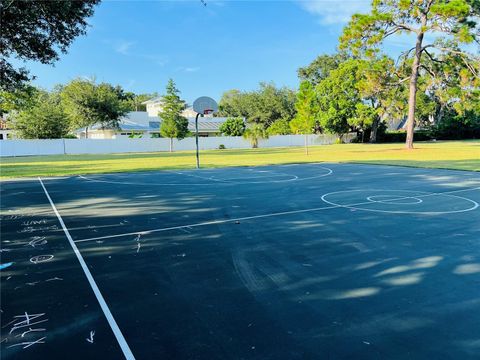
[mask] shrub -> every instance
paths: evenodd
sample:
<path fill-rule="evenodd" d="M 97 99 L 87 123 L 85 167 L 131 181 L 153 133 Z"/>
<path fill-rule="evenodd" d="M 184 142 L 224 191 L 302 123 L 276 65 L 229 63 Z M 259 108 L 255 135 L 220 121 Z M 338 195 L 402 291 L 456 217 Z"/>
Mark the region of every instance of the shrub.
<path fill-rule="evenodd" d="M 226 136 L 241 136 L 244 134 L 246 126 L 243 119 L 241 118 L 227 118 L 227 120 L 221 125 L 219 129 L 222 134 Z"/>
<path fill-rule="evenodd" d="M 387 131 L 384 133 L 377 133 L 377 142 L 386 143 L 406 142 L 406 131 L 401 131 Z M 414 134 L 414 141 L 425 141 L 432 140 L 432 135 L 430 131 L 426 130 L 417 130 Z"/>
<path fill-rule="evenodd" d="M 220 150 L 225 149 L 226 149 L 225 145 L 224 144 L 220 144 L 218 148 L 218 149 L 222 149 Z"/>
<path fill-rule="evenodd" d="M 466 112 L 463 116 L 453 113 L 446 114 L 442 120 L 437 124 L 433 125 L 430 129 L 433 137 L 444 140 L 475 139 L 480 138 L 480 115 L 476 114 L 473 112 Z"/>
<path fill-rule="evenodd" d="M 292 134 L 289 121 L 286 119 L 281 119 L 273 122 L 267 129 L 267 133 L 272 136 L 275 135 L 287 135 Z"/>

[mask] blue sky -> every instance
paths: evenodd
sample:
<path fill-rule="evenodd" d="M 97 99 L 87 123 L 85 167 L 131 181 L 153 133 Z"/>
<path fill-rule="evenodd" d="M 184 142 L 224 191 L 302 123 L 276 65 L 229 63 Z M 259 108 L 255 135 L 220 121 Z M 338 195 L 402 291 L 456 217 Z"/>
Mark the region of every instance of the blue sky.
<path fill-rule="evenodd" d="M 342 28 L 352 12 L 368 10 L 368 0 L 341 1 L 330 0 L 304 1 L 220 1 L 206 0 L 207 7 L 199 0 L 186 1 L 104 1 L 96 8 L 95 15 L 88 21 L 91 25 L 86 36 L 77 38 L 69 50 L 54 66 L 28 63 L 28 67 L 37 77 L 35 84 L 48 89 L 58 83 L 64 83 L 76 77 L 94 77 L 98 80 L 121 85 L 127 90 L 139 93 L 156 91 L 162 93 L 169 78 L 174 78 L 184 98 L 190 102 L 200 95 L 207 95 L 219 99 L 223 92 L 230 89 L 250 90 L 256 88 L 261 81 L 273 81 L 276 85 L 296 88 L 298 84 L 296 69 L 312 61 L 318 54 L 334 52 Z"/>

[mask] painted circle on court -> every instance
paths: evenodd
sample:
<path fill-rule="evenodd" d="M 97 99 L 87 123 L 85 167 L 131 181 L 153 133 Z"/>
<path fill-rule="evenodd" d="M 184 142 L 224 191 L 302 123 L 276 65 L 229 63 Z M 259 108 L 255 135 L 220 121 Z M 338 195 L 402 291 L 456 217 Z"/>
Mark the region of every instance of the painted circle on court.
<path fill-rule="evenodd" d="M 433 215 L 458 213 L 476 210 L 480 205 L 475 201 L 468 198 L 447 193 L 439 193 L 410 190 L 389 190 L 367 189 L 351 190 L 332 192 L 323 195 L 321 198 L 325 203 L 335 206 L 356 210 L 398 214 L 416 214 Z"/>
<path fill-rule="evenodd" d="M 373 195 L 375 196 L 371 196 L 367 197 L 367 200 L 373 202 L 383 203 L 388 204 L 396 204 L 405 205 L 414 204 L 418 204 L 423 202 L 423 200 L 417 197 L 411 197 L 403 196 L 405 197 L 400 197 L 397 195 Z"/>
<path fill-rule="evenodd" d="M 165 170 L 160 173 L 146 173 L 139 175 L 132 173 L 101 175 L 86 176 L 80 175 L 79 178 L 93 182 L 129 185 L 172 186 L 207 186 L 230 185 L 255 184 L 283 183 L 307 180 L 319 178 L 331 175 L 334 171 L 329 168 L 316 165 L 312 166 L 308 174 L 302 176 L 292 171 L 291 173 L 284 170 L 287 166 L 283 165 L 281 171 L 251 168 L 223 168 L 226 173 L 219 174 L 217 169 L 188 170 L 184 171 L 169 171 Z M 132 177 L 145 177 L 150 178 L 152 175 L 160 181 L 132 181 Z M 185 182 L 179 182 L 179 175 L 182 176 Z M 294 170 L 294 165 L 288 168 Z"/>

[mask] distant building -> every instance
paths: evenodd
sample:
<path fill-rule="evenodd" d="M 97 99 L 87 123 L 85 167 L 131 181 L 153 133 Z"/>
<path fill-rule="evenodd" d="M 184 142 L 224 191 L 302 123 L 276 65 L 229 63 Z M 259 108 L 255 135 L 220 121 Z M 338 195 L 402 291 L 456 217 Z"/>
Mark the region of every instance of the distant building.
<path fill-rule="evenodd" d="M 153 137 L 159 137 L 161 120 L 158 116 L 151 116 L 149 112 L 137 111 L 130 112 L 120 119 L 118 129 L 102 129 L 100 125 L 95 125 L 88 128 L 88 138 L 95 139 L 114 139 L 134 137 L 148 138 Z M 221 135 L 219 128 L 225 122 L 227 118 L 206 116 L 199 118 L 198 122 L 199 128 L 199 136 L 205 137 L 212 136 L 217 136 Z M 195 117 L 186 117 L 188 108 L 183 114 L 188 120 L 188 128 L 193 134 L 195 131 Z M 86 129 L 82 128 L 75 131 L 77 138 L 86 138 Z"/>
<path fill-rule="evenodd" d="M 119 120 L 119 129 L 102 129 L 100 125 L 95 125 L 88 128 L 88 138 L 97 139 L 113 139 L 135 137 L 147 138 L 160 136 L 160 132 L 161 118 L 157 115 L 163 110 L 163 97 L 159 96 L 141 103 L 146 106 L 146 111 L 136 111 L 130 112 Z M 211 113 L 200 118 L 198 122 L 199 128 L 199 136 L 205 137 L 222 135 L 219 128 L 228 119 L 224 117 L 214 117 Z M 188 119 L 188 128 L 190 132 L 195 133 L 195 118 L 197 114 L 190 105 L 187 104 L 181 114 Z M 85 127 L 75 132 L 78 138 L 86 138 Z"/>
<path fill-rule="evenodd" d="M 159 112 L 161 112 L 163 108 L 163 97 L 160 96 L 146 101 L 141 104 L 146 105 L 146 110 L 149 116 L 154 117 L 158 116 Z M 193 109 L 191 105 L 186 104 L 185 108 L 182 112 L 181 115 L 187 118 L 195 118 L 197 114 Z M 205 117 L 214 117 L 211 115 L 205 115 Z"/>
<path fill-rule="evenodd" d="M 0 117 L 0 140 L 12 139 L 15 138 L 15 134 L 13 129 L 9 128 L 9 125 L 6 118 L 2 117 Z"/>

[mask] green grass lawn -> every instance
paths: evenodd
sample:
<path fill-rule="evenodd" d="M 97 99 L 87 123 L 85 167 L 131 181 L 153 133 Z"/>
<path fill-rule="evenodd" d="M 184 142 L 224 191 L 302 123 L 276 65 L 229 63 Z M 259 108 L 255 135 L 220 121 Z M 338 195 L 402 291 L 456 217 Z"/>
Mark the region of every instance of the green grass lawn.
<path fill-rule="evenodd" d="M 317 146 L 310 148 L 310 154 L 305 156 L 303 147 L 230 150 L 214 150 L 201 152 L 201 167 L 250 166 L 277 164 L 317 162 L 342 162 L 397 165 L 430 168 L 437 168 L 480 171 L 480 140 L 466 141 L 416 142 L 414 150 L 404 150 L 404 144 L 348 144 Z M 144 171 L 153 170 L 195 168 L 195 152 L 191 151 L 171 152 L 95 155 L 64 155 L 6 158 L 1 158 L 0 171 L 0 178 L 10 178 L 40 176 L 54 176 L 101 173 Z"/>

